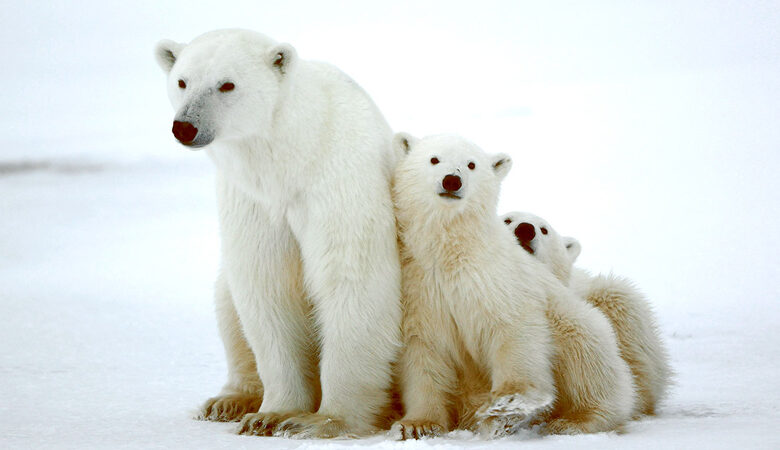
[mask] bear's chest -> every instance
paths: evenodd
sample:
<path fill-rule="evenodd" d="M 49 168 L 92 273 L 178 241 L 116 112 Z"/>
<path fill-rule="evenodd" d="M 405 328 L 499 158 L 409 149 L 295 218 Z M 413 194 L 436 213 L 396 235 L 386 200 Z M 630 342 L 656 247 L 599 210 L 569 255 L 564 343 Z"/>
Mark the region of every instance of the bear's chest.
<path fill-rule="evenodd" d="M 302 186 L 305 186 L 306 172 L 300 168 L 293 170 L 287 162 L 273 157 L 266 152 L 255 149 L 251 151 L 240 148 L 217 148 L 208 152 L 220 173 L 221 178 L 249 197 L 270 207 L 285 209 L 285 204 L 295 199 Z"/>

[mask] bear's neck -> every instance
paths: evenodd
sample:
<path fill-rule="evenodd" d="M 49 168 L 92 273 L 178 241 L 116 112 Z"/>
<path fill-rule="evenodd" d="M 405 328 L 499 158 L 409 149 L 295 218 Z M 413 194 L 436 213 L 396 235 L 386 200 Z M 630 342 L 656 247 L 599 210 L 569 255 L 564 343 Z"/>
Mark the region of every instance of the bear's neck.
<path fill-rule="evenodd" d="M 267 202 L 276 203 L 295 196 L 299 187 L 305 185 L 305 180 L 317 172 L 316 166 L 329 157 L 322 149 L 328 147 L 320 140 L 324 133 L 325 123 L 318 111 L 327 110 L 327 106 L 322 104 L 328 98 L 315 83 L 307 83 L 296 70 L 287 81 L 270 118 L 270 123 L 258 128 L 259 133 L 235 139 L 224 140 L 214 144 L 207 152 L 228 183 L 232 184 L 250 196 Z"/>

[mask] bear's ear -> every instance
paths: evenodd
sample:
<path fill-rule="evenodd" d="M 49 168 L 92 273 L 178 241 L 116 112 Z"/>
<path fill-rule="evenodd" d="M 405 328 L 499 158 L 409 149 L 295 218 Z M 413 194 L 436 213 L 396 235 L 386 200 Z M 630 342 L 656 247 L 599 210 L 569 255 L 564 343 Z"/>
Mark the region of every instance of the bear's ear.
<path fill-rule="evenodd" d="M 501 153 L 491 156 L 491 166 L 494 172 L 499 178 L 499 179 L 503 179 L 512 167 L 512 162 L 511 158 L 507 155 L 503 153 Z"/>
<path fill-rule="evenodd" d="M 572 237 L 563 237 L 563 242 L 571 263 L 575 262 L 581 252 L 581 245 L 578 240 Z"/>
<path fill-rule="evenodd" d="M 180 52 L 185 46 L 185 44 L 166 39 L 162 39 L 156 44 L 155 51 L 155 55 L 157 62 L 166 74 L 170 72 Z"/>
<path fill-rule="evenodd" d="M 396 133 L 393 139 L 393 149 L 398 153 L 405 156 L 411 151 L 412 146 L 416 143 L 417 139 L 411 135 L 404 132 L 400 132 Z"/>
<path fill-rule="evenodd" d="M 268 52 L 268 57 L 269 63 L 273 69 L 277 70 L 282 76 L 288 73 L 295 63 L 297 59 L 297 52 L 289 43 L 281 43 L 271 48 Z"/>

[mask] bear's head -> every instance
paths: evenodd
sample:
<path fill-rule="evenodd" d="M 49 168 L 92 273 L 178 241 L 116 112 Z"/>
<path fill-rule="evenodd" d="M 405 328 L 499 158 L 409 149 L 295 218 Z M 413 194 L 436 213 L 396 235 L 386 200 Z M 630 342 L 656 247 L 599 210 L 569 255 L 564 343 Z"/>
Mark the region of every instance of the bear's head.
<path fill-rule="evenodd" d="M 183 145 L 193 148 L 203 147 L 217 140 L 240 139 L 255 136 L 264 136 L 269 130 L 273 112 L 288 83 L 291 73 L 295 70 L 296 52 L 289 44 L 278 44 L 261 34 L 245 30 L 218 30 L 201 35 L 188 44 L 165 40 L 158 42 L 155 51 L 157 61 L 168 76 L 168 91 L 170 100 L 176 112 L 173 123 L 173 134 Z"/>
<path fill-rule="evenodd" d="M 504 154 L 488 155 L 476 145 L 461 137 L 454 135 L 436 135 L 417 139 L 406 133 L 398 133 L 394 138 L 394 149 L 403 155 L 395 173 L 394 190 L 398 202 L 424 214 L 436 213 L 438 217 L 453 217 L 468 211 L 481 211 L 487 209 L 495 218 L 495 207 L 501 182 L 511 168 L 512 161 L 509 156 Z"/>
<path fill-rule="evenodd" d="M 528 212 L 512 212 L 501 216 L 501 219 L 517 240 L 518 244 L 526 251 L 547 265 L 557 278 L 565 284 L 568 284 L 571 274 L 572 267 L 581 251 L 581 244 L 574 238 L 561 236 L 543 219 Z"/>

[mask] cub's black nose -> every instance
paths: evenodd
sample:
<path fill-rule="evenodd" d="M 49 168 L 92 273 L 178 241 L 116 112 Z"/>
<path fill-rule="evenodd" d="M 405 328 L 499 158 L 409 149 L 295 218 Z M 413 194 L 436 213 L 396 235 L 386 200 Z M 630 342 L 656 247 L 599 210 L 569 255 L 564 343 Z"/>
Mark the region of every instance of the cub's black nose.
<path fill-rule="evenodd" d="M 172 131 L 174 135 L 182 144 L 187 145 L 191 144 L 194 140 L 198 132 L 198 129 L 188 122 L 174 121 Z"/>
<path fill-rule="evenodd" d="M 451 192 L 455 192 L 459 190 L 462 186 L 461 178 L 456 175 L 446 175 L 442 181 L 442 186 L 446 191 Z"/>
<path fill-rule="evenodd" d="M 514 233 L 520 242 L 528 242 L 532 241 L 535 237 L 535 230 L 534 225 L 526 222 L 521 223 L 515 228 Z"/>

